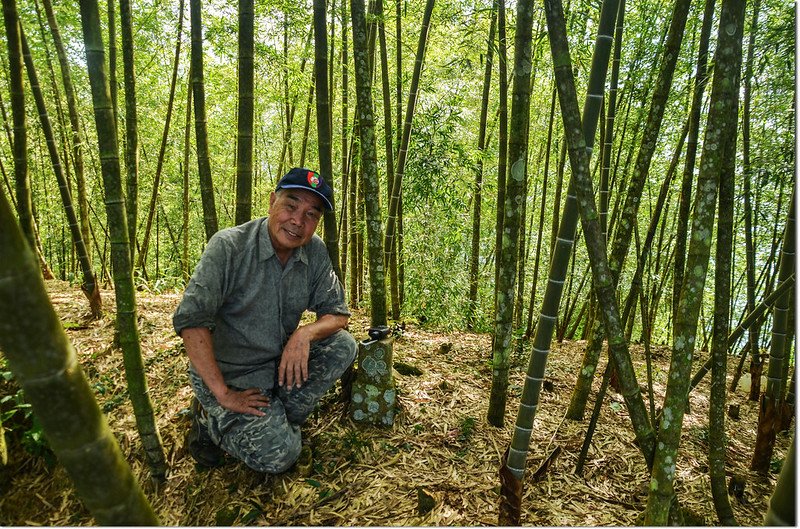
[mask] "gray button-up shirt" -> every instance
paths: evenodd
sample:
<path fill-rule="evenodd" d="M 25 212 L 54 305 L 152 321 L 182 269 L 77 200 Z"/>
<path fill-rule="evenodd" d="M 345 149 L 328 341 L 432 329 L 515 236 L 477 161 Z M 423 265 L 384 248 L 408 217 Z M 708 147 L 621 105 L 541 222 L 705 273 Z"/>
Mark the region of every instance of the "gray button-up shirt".
<path fill-rule="evenodd" d="M 173 325 L 179 335 L 184 328 L 205 327 L 212 331 L 214 354 L 226 383 L 239 388 L 257 387 L 267 389 L 274 386 L 277 362 L 289 337 L 297 327 L 304 311 L 308 310 L 320 316 L 327 314 L 350 315 L 341 285 L 333 270 L 324 242 L 315 234 L 309 243 L 296 249 L 284 268 L 275 254 L 264 217 L 216 233 L 209 242 L 195 270 L 182 299 L 173 316 Z"/>

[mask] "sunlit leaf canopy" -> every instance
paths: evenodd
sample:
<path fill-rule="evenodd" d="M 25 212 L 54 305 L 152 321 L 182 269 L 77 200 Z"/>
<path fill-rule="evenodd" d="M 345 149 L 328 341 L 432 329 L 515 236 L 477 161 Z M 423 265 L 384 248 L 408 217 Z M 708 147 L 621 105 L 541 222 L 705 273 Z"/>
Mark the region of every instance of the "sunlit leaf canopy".
<path fill-rule="evenodd" d="M 441 2 L 434 9 L 403 185 L 403 225 L 404 313 L 446 326 L 461 326 L 468 268 L 471 213 L 482 78 L 491 8 L 490 2 Z M 310 2 L 257 2 L 255 8 L 255 99 L 253 216 L 265 215 L 278 170 L 286 132 L 286 108 L 295 107 L 291 133 L 293 162 L 298 163 L 313 67 Z M 776 225 L 781 225 L 792 180 L 794 113 L 792 105 L 794 58 L 792 6 L 769 0 L 763 2 L 755 51 L 751 124 L 757 268 L 769 262 Z M 234 2 L 203 1 L 205 81 L 210 156 L 221 227 L 234 224 L 237 91 L 237 7 Z M 612 165 L 612 216 L 636 155 L 670 11 L 669 2 L 648 1 L 627 3 Z M 133 2 L 140 142 L 139 202 L 145 205 L 151 189 L 166 109 L 179 15 L 177 1 Z M 549 263 L 550 233 L 561 175 L 569 177 L 569 166 L 561 157 L 560 119 L 554 119 L 553 143 L 547 144 L 553 78 L 543 13 L 537 6 L 534 29 L 526 228 L 532 236 L 538 231 L 545 162 L 549 158 L 541 254 L 535 255 L 534 236 L 527 237 L 525 280 L 530 283 L 533 258 Z M 188 3 L 184 15 L 175 115 L 169 134 L 157 212 L 158 246 L 150 243 L 146 276 L 161 285 L 180 285 L 178 250 L 184 123 L 189 66 Z M 639 233 L 646 231 L 650 212 L 688 111 L 703 6 L 692 6 L 673 85 L 640 210 Z M 75 272 L 58 202 L 39 127 L 31 103 L 28 107 L 33 198 L 45 255 L 60 276 L 72 279 Z M 488 113 L 487 151 L 484 155 L 478 325 L 487 331 L 491 326 L 494 253 L 493 222 L 497 188 L 497 53 Z M 349 64 L 348 129 L 342 131 L 342 19 L 349 25 L 349 7 L 338 0 L 329 3 L 333 74 L 331 86 L 334 182 L 341 191 L 341 134 L 352 137 L 355 105 L 353 65 Z M 589 71 L 599 9 L 597 2 L 572 2 L 567 8 L 567 21 L 578 90 L 582 91 Z M 77 5 L 61 2 L 54 6 L 69 56 L 83 120 L 90 124 L 90 100 Z M 47 30 L 43 39 L 34 2 L 21 1 L 19 9 L 53 114 L 63 106 L 63 94 L 55 95 L 47 57 L 58 80 L 58 67 Z M 424 2 L 401 2 L 402 30 L 401 107 L 404 111 Z M 202 250 L 202 218 L 194 157 L 190 157 L 190 263 L 195 263 Z M 647 281 L 660 282 L 669 250 L 680 183 L 675 179 L 670 195 L 663 255 L 652 255 Z M 393 107 L 395 102 L 395 2 L 384 3 Z M 90 203 L 100 205 L 102 195 L 96 151 L 86 149 Z M 104 208 L 94 206 L 91 215 L 96 241 L 94 263 L 103 255 Z M 744 308 L 743 258 L 734 260 L 734 313 Z M 313 168 L 317 162 L 313 103 L 305 164 Z M 586 273 L 588 262 L 581 244 L 575 245 L 574 278 Z M 669 312 L 666 307 L 659 313 L 654 340 L 667 340 Z M 515 2 L 507 3 L 509 62 L 513 53 Z M 586 296 L 588 284 L 571 280 L 565 299 Z M 123 105 L 121 42 L 117 42 L 119 105 Z M 9 141 L 0 146 L 0 155 L 7 174 L 12 166 Z M 380 115 L 380 67 L 373 83 L 376 117 Z M 742 211 L 737 210 L 736 248 L 743 248 Z M 383 118 L 376 119 L 379 154 L 383 152 Z M 621 283 L 629 282 L 634 262 L 629 259 Z M 87 146 L 95 145 L 93 127 L 86 126 Z M 737 166 L 737 193 L 741 196 L 741 164 Z M 383 154 L 378 159 L 382 179 L 386 174 Z M 119 130 L 124 130 L 124 112 L 118 112 Z M 596 178 L 597 155 L 591 164 Z M 389 201 L 381 197 L 384 213 Z"/>

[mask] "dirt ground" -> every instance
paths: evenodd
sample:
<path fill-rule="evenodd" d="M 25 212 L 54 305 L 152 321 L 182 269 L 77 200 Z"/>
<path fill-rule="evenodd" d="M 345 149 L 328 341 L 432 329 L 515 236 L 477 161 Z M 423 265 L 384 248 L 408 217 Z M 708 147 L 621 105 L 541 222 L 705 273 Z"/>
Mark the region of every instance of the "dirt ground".
<path fill-rule="evenodd" d="M 312 475 L 303 478 L 295 471 L 268 478 L 235 461 L 213 471 L 197 468 L 184 446 L 191 395 L 186 372 L 188 361 L 170 324 L 181 293 L 138 292 L 140 332 L 150 392 L 170 468 L 166 482 L 157 486 L 150 481 L 125 388 L 121 354 L 112 348 L 114 305 L 112 292 L 104 291 L 105 319 L 87 323 L 85 300 L 77 288 L 52 280 L 47 288 L 114 434 L 163 525 L 182 526 L 225 525 L 354 525 L 359 526 L 496 525 L 498 520 L 499 460 L 509 443 L 528 361 L 521 356 L 512 358 L 506 428 L 490 427 L 485 421 L 491 377 L 489 335 L 438 332 L 409 324 L 395 342 L 394 359 L 422 370 L 420 374 L 395 374 L 400 409 L 393 428 L 360 427 L 347 418 L 337 387 L 322 402 L 303 430 L 315 454 Z M 588 423 L 563 419 L 583 352 L 584 342 L 566 342 L 553 345 L 545 375 L 553 388 L 542 393 L 531 442 L 522 505 L 522 524 L 550 526 L 634 526 L 646 503 L 648 477 L 621 398 L 615 394 L 606 399 L 582 477 L 573 473 Z M 10 435 L 9 464 L 0 470 L 0 525 L 86 526 L 95 523 L 74 492 L 64 469 L 28 455 Z M 758 409 L 741 390 L 728 398 L 742 407 L 740 420 L 727 420 L 729 475 L 743 475 L 747 484 L 742 500 L 731 499 L 738 524 L 761 526 L 791 434 L 783 433 L 777 439 L 772 472 L 764 476 L 747 470 L 754 443 Z M 708 380 L 692 393 L 690 412 L 685 416 L 676 485 L 680 502 L 698 516 L 697 525 L 718 525 L 710 494 L 707 454 Z M 654 348 L 656 404 L 662 401 L 669 359 L 668 349 Z M 367 316 L 356 312 L 349 327 L 356 339 L 366 339 Z M 641 385 L 646 382 L 642 350 L 633 344 L 632 351 Z M 543 460 L 559 446 L 560 452 L 541 479 L 533 479 Z M 432 499 L 432 508 L 422 515 L 419 509 L 421 496 Z"/>

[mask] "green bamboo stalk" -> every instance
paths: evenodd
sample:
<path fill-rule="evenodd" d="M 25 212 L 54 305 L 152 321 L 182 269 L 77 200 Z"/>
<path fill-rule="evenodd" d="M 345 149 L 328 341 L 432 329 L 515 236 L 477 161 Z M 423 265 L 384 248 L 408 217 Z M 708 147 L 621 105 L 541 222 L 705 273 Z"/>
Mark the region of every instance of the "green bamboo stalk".
<path fill-rule="evenodd" d="M 394 143 L 392 129 L 392 116 L 391 95 L 389 83 L 390 77 L 388 66 L 388 55 L 385 26 L 383 0 L 376 0 L 375 5 L 377 16 L 377 24 L 380 54 L 383 119 L 385 163 L 388 199 L 391 203 L 391 196 L 395 178 L 394 155 Z M 394 245 L 388 252 L 388 261 L 386 265 L 389 270 L 389 282 L 391 305 L 391 315 L 393 319 L 399 319 L 401 310 L 400 281 L 398 270 L 398 245 Z M 402 199 L 398 204 L 398 214 L 402 209 Z M 402 230 L 398 230 L 398 239 L 401 234 Z"/>
<path fill-rule="evenodd" d="M 605 333 L 608 337 L 609 353 L 619 376 L 621 393 L 626 405 L 640 450 L 649 466 L 654 448 L 655 435 L 651 425 L 624 336 L 621 318 L 616 298 L 616 289 L 613 272 L 606 254 L 605 242 L 596 207 L 593 187 L 589 170 L 589 153 L 586 146 L 579 113 L 567 37 L 559 0 L 554 0 L 546 10 L 553 61 L 573 177 L 583 232 L 591 268 L 597 304 L 601 311 Z"/>
<path fill-rule="evenodd" d="M 37 248 L 35 223 L 33 215 L 33 211 L 27 155 L 27 137 L 25 107 L 25 98 L 22 75 L 23 67 L 22 47 L 21 43 L 17 9 L 15 0 L 2 0 L 3 15 L 5 26 L 9 65 L 9 87 L 13 126 L 13 139 L 12 146 L 14 162 L 14 173 L 17 213 L 26 239 L 32 248 Z"/>
<path fill-rule="evenodd" d="M 674 483 L 678 448 L 688 394 L 699 312 L 708 268 L 720 173 L 724 167 L 728 143 L 736 140 L 739 72 L 741 66 L 744 2 L 736 0 L 724 0 L 722 8 L 715 60 L 715 68 L 709 113 L 703 147 L 686 268 L 687 273 L 684 279 L 674 326 L 673 351 L 657 442 L 645 519 L 646 525 L 664 525 L 668 523 L 675 496 Z"/>
<path fill-rule="evenodd" d="M 96 401 L 62 325 L 50 304 L 34 255 L 24 239 L 4 193 L 0 193 L 0 285 L 0 346 L 46 434 L 51 447 L 73 482 L 78 494 L 99 525 L 158 525 L 159 522 L 131 471 Z"/>
<path fill-rule="evenodd" d="M 498 133 L 498 154 L 495 229 L 495 268 L 494 272 L 495 285 L 499 284 L 499 269 L 497 256 L 502 248 L 502 241 L 504 217 L 505 197 L 507 185 L 508 161 L 508 104 L 507 41 L 506 4 L 505 0 L 498 0 L 498 90 L 499 94 L 498 109 L 499 128 Z M 493 302 L 495 314 L 497 312 L 498 300 L 498 291 L 495 287 Z M 494 349 L 494 335 L 491 347 Z"/>
<path fill-rule="evenodd" d="M 67 180 L 63 170 L 53 130 L 47 110 L 45 101 L 23 29 L 20 24 L 19 29 L 22 45 L 23 56 L 36 106 L 54 173 L 56 177 L 70 232 L 83 276 L 82 290 L 88 299 L 92 316 L 96 319 L 102 317 L 102 305 L 99 287 L 91 263 L 79 224 L 78 216 L 75 211 Z"/>
<path fill-rule="evenodd" d="M 193 99 L 198 170 L 199 175 L 205 234 L 207 241 L 219 228 L 214 193 L 214 189 L 209 156 L 204 80 L 203 57 L 202 16 L 201 0 L 190 0 L 191 54 L 191 67 Z"/>
<path fill-rule="evenodd" d="M 389 253 L 395 248 L 396 232 L 396 225 L 398 216 L 402 185 L 415 108 L 418 97 L 418 90 L 425 53 L 431 18 L 435 0 L 427 0 L 423 17 L 418 44 L 403 127 L 400 145 L 398 152 L 392 185 L 384 244 L 384 250 L 387 254 L 385 262 L 389 262 Z"/>
<path fill-rule="evenodd" d="M 604 138 L 602 148 L 602 165 L 600 182 L 598 194 L 598 203 L 600 219 L 606 239 L 608 240 L 608 213 L 610 186 L 609 182 L 611 169 L 612 148 L 614 139 L 614 130 L 617 108 L 617 99 L 621 58 L 621 51 L 623 39 L 625 4 L 625 0 L 620 0 L 618 9 L 615 33 L 614 52 L 613 56 L 611 77 L 609 85 Z"/>
<path fill-rule="evenodd" d="M 578 210 L 573 170 L 562 215 L 554 241 L 549 275 L 534 335 L 531 354 L 511 442 L 500 468 L 501 484 L 500 523 L 518 525 L 521 511 L 522 488 L 528 450 L 547 359 L 549 353 L 565 279 L 574 242 L 578 219 Z M 593 144 L 608 65 L 618 4 L 618 0 L 605 0 L 602 7 L 583 115 L 582 132 L 587 158 Z M 571 62 L 567 47 L 556 52 L 551 44 L 555 69 L 571 69 Z M 548 33 L 552 32 L 551 16 L 557 11 L 561 17 L 560 24 L 563 28 L 563 10 L 560 2 L 545 2 L 548 19 Z"/>
<path fill-rule="evenodd" d="M 639 150 L 636 159 L 633 173 L 628 184 L 622 209 L 615 227 L 613 240 L 610 244 L 609 264 L 615 289 L 629 249 L 634 224 L 638 222 L 638 212 L 642 194 L 649 172 L 652 157 L 655 152 L 668 97 L 671 90 L 672 80 L 682 41 L 690 4 L 689 0 L 678 0 L 674 4 L 666 42 L 659 66 L 658 73 Z M 600 318 L 595 317 L 593 331 L 587 345 L 583 363 L 577 380 L 570 407 L 570 417 L 574 419 L 582 417 L 602 346 L 604 336 Z M 601 305 L 595 304 L 595 311 L 601 310 Z"/>
<path fill-rule="evenodd" d="M 779 477 L 772 495 L 769 502 L 769 507 L 764 520 L 764 525 L 769 526 L 796 526 L 796 470 L 795 439 L 794 435 L 781 470 Z"/>
<path fill-rule="evenodd" d="M 179 0 L 176 44 L 170 86 L 170 91 L 156 166 L 145 226 L 136 266 L 144 273 L 145 269 L 153 220 L 156 209 L 156 202 L 159 195 L 162 170 L 168 141 L 173 111 L 180 58 L 180 53 L 183 36 L 183 24 L 184 0 Z"/>
<path fill-rule="evenodd" d="M 608 107 L 601 154 L 602 169 L 598 193 L 599 215 L 605 238 L 608 238 L 608 203 L 611 154 L 615 131 L 614 124 L 616 119 L 619 70 L 624 21 L 625 0 L 620 0 L 617 11 L 611 79 L 608 94 Z M 588 332 L 590 339 L 585 349 L 581 367 L 578 373 L 575 385 L 566 414 L 567 419 L 582 420 L 600 354 L 603 339 L 602 330 L 602 321 L 599 317 L 594 290 L 589 296 L 589 316 L 584 333 Z M 589 437 L 591 430 L 587 430 L 587 437 Z M 595 339 L 599 335 L 599 340 Z"/>
<path fill-rule="evenodd" d="M 189 262 L 189 170 L 191 126 L 192 100 L 191 72 L 189 72 L 189 82 L 187 87 L 183 137 L 183 163 L 181 168 L 182 184 L 181 202 L 182 224 L 181 273 L 185 284 L 190 280 L 190 274 L 191 266 Z"/>
<path fill-rule="evenodd" d="M 768 470 L 774 448 L 775 439 L 779 423 L 779 406 L 785 383 L 783 364 L 788 361 L 791 343 L 787 338 L 791 331 L 788 324 L 793 300 L 793 289 L 781 295 L 776 301 L 773 311 L 773 325 L 768 368 L 767 387 L 760 400 L 758 425 L 756 443 L 750 466 L 752 470 L 763 472 Z M 796 207 L 794 192 L 792 193 L 780 257 L 778 276 L 779 281 L 783 281 L 792 274 L 796 261 L 795 255 Z"/>
<path fill-rule="evenodd" d="M 116 325 L 123 357 L 129 393 L 133 407 L 137 426 L 152 474 L 157 479 L 164 479 L 167 468 L 163 447 L 157 427 L 145 377 L 137 320 L 137 313 L 127 229 L 124 197 L 123 197 L 116 128 L 114 123 L 97 0 L 80 0 L 81 18 L 92 97 L 105 194 L 105 203 L 111 240 L 111 252 L 117 312 Z"/>
<path fill-rule="evenodd" d="M 727 341 L 730 326 L 729 315 L 731 292 L 731 279 L 733 236 L 734 186 L 735 142 L 729 142 L 725 158 L 730 167 L 724 169 L 720 172 L 719 193 L 719 210 L 716 239 L 714 297 L 714 317 L 711 355 L 713 359 L 709 411 L 709 473 L 713 501 L 721 526 L 738 526 L 731 506 L 726 483 L 725 462 L 727 443 L 725 428 L 726 391 L 728 350 Z"/>
<path fill-rule="evenodd" d="M 350 0 L 353 35 L 353 53 L 355 66 L 357 106 L 358 108 L 361 157 L 361 168 L 364 186 L 364 204 L 366 208 L 366 222 L 369 265 L 371 320 L 371 326 L 385 325 L 387 320 L 383 238 L 383 232 L 381 224 L 380 196 L 378 182 L 378 170 L 370 69 L 368 53 L 366 22 L 364 0 Z"/>
<path fill-rule="evenodd" d="M 43 0 L 43 4 L 57 54 L 67 105 L 72 138 L 72 160 L 75 178 L 80 223 L 84 241 L 87 248 L 87 254 L 91 257 L 89 210 L 84 172 L 83 152 L 84 148 L 80 133 L 81 125 L 70 71 L 69 62 L 57 22 L 54 14 L 51 0 Z"/>
<path fill-rule="evenodd" d="M 126 184 L 128 192 L 126 211 L 128 226 L 131 257 L 131 264 L 135 263 L 136 238 L 138 218 L 138 185 L 139 157 L 138 125 L 134 57 L 133 28 L 131 0 L 119 0 L 120 12 L 120 23 L 122 42 L 123 64 L 123 73 L 125 92 L 125 150 Z"/>
<path fill-rule="evenodd" d="M 311 87 L 316 89 L 316 108 L 319 168 L 320 172 L 335 192 L 335 179 L 333 174 L 331 116 L 331 109 L 327 70 L 328 35 L 326 29 L 326 2 L 322 0 L 315 0 L 313 11 L 314 16 L 315 84 Z M 336 202 L 332 196 L 331 202 L 334 206 L 333 210 L 324 212 L 324 232 L 326 245 L 335 273 L 339 279 L 343 279 L 340 265 L 338 241 L 338 234 L 335 207 Z"/>
<path fill-rule="evenodd" d="M 673 322 L 675 318 L 684 275 L 686 252 L 686 242 L 688 227 L 692 188 L 694 177 L 698 146 L 698 140 L 703 99 L 705 91 L 709 78 L 707 66 L 708 51 L 716 0 L 706 0 L 699 44 L 697 63 L 689 115 L 689 129 L 687 139 L 687 148 L 682 179 L 676 234 L 675 265 L 673 275 L 673 285 L 672 300 Z"/>
<path fill-rule="evenodd" d="M 751 312 L 742 321 L 730 334 L 728 338 L 728 348 L 730 349 L 742 336 L 750 327 L 764 317 L 767 310 L 775 305 L 776 300 L 794 287 L 795 275 L 792 273 L 789 277 L 783 280 L 768 297 L 767 297 Z M 693 377 L 690 386 L 690 392 L 700 383 L 711 367 L 712 360 L 710 357 Z M 746 355 L 746 351 L 743 351 L 743 355 Z"/>
<path fill-rule="evenodd" d="M 755 245 L 754 241 L 755 227 L 753 223 L 754 209 L 751 203 L 751 183 L 754 177 L 750 157 L 751 142 L 750 137 L 750 128 L 752 93 L 752 83 L 754 60 L 754 51 L 758 26 L 758 19 L 760 7 L 760 0 L 755 0 L 752 4 L 752 15 L 749 33 L 747 56 L 743 81 L 742 140 L 743 201 L 745 242 L 746 282 L 746 308 L 750 313 L 755 306 L 756 293 L 755 276 Z M 757 396 L 760 391 L 761 358 L 759 345 L 760 339 L 760 325 L 756 324 L 749 329 L 748 338 L 751 353 L 751 372 L 755 367 L 758 377 L 757 381 L 751 377 L 751 396 Z"/>
<path fill-rule="evenodd" d="M 235 221 L 237 225 L 250 221 L 252 214 L 253 144 L 254 99 L 254 0 L 239 0 L 239 34 L 238 43 L 239 49 L 238 86 L 237 136 L 236 177 L 236 200 Z M 326 179 L 330 180 L 328 173 L 323 173 Z"/>
<path fill-rule="evenodd" d="M 498 282 L 496 286 L 496 309 L 492 355 L 493 373 L 489 407 L 487 419 L 491 425 L 504 426 L 507 395 L 509 360 L 512 349 L 514 299 L 520 240 L 520 228 L 525 198 L 524 193 L 528 143 L 528 125 L 530 110 L 530 89 L 533 17 L 533 0 L 517 2 L 517 11 L 512 86 L 512 104 L 508 154 L 510 169 L 506 184 L 502 245 L 497 251 Z"/>
<path fill-rule="evenodd" d="M 749 194 L 752 175 L 750 156 L 750 126 L 751 88 L 753 73 L 753 58 L 759 26 L 760 0 L 753 0 L 752 5 L 752 19 L 749 29 L 749 37 L 747 59 L 745 66 L 743 85 L 742 134 L 742 160 L 744 176 L 745 198 L 744 204 L 745 216 L 745 258 L 748 264 L 747 272 L 748 300 L 748 305 L 755 300 L 754 270 L 755 262 L 753 235 L 756 223 L 752 222 L 752 215 L 758 218 L 759 202 L 757 198 L 754 207 L 750 206 Z M 749 337 L 751 344 L 750 364 L 749 369 L 751 376 L 749 399 L 758 402 L 761 394 L 761 377 L 764 368 L 759 345 L 760 337 L 760 325 L 757 324 L 750 328 Z"/>
<path fill-rule="evenodd" d="M 571 179 L 553 250 L 548 281 L 534 335 L 530 361 L 507 463 L 509 469 L 519 480 L 523 478 L 532 425 L 538 405 L 538 399 L 556 320 L 569 261 L 574 241 L 579 215 L 573 179 Z M 583 133 L 587 149 L 592 145 L 599 116 L 599 105 L 607 72 L 618 0 L 605 0 L 603 5 L 590 75 L 589 88 L 584 108 Z M 571 68 L 559 61 L 559 67 Z M 548 1 L 547 8 L 555 8 Z M 590 110 L 596 104 L 598 110 Z"/>
<path fill-rule="evenodd" d="M 340 167 L 342 186 L 342 211 L 340 219 L 342 223 L 341 232 L 341 253 L 340 257 L 341 263 L 342 281 L 343 285 L 347 285 L 348 267 L 353 249 L 350 244 L 351 233 L 354 219 L 350 215 L 353 204 L 350 198 L 352 190 L 349 185 L 349 154 L 353 141 L 347 141 L 350 130 L 348 119 L 349 110 L 348 85 L 348 65 L 347 8 L 348 1 L 342 0 L 340 17 L 342 21 L 341 26 L 341 133 L 340 153 L 341 163 Z M 351 302 L 355 300 L 351 296 Z"/>

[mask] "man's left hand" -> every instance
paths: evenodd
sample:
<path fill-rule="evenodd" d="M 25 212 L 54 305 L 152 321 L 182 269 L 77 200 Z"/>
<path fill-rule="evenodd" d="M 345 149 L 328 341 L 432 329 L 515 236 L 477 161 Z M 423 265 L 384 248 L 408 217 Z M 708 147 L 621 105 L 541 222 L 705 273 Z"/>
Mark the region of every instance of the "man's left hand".
<path fill-rule="evenodd" d="M 284 348 L 278 370 L 278 383 L 289 391 L 294 387 L 300 387 L 308 380 L 308 362 L 311 342 L 301 326 L 291 336 Z"/>

